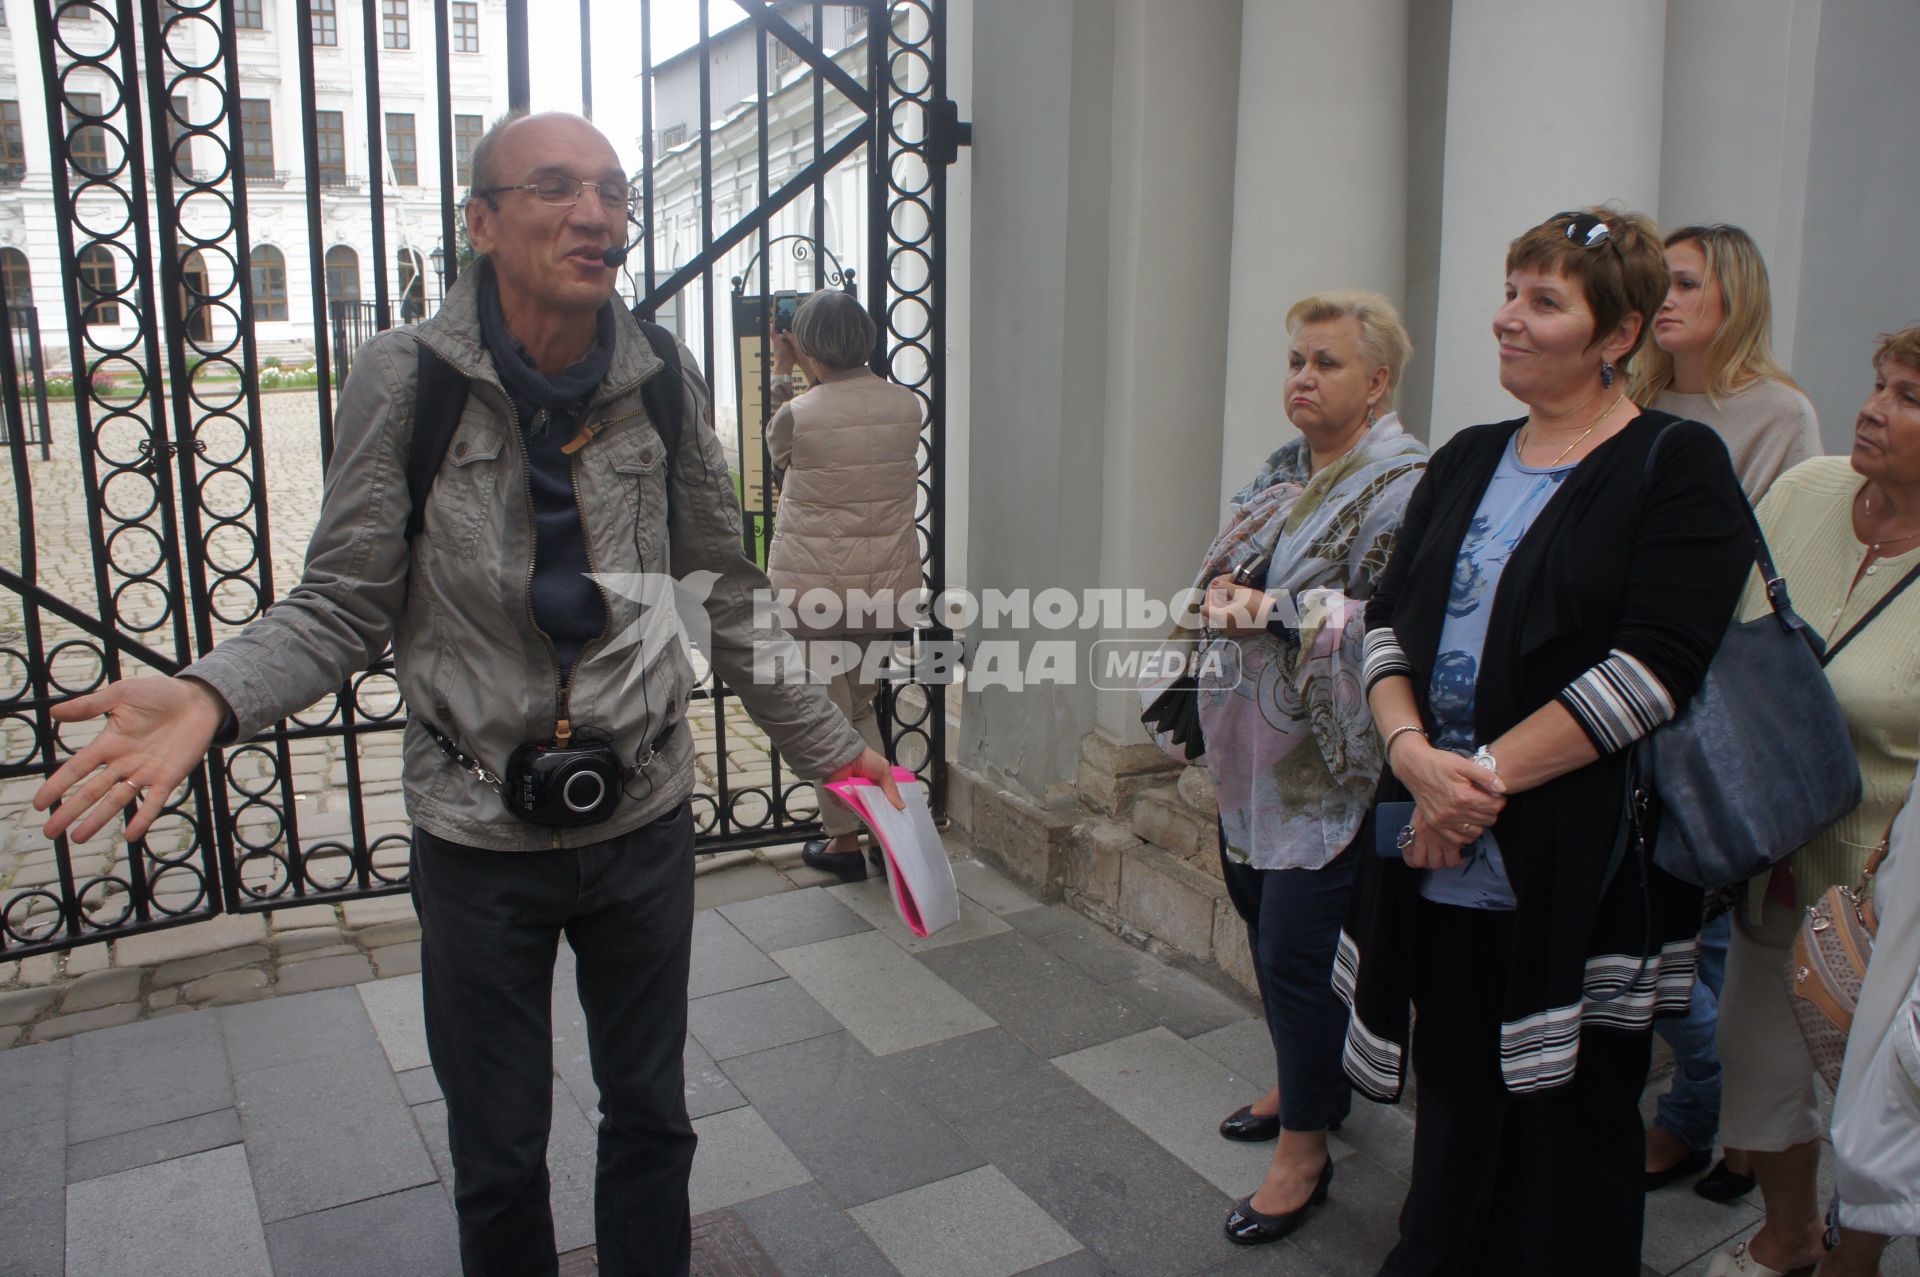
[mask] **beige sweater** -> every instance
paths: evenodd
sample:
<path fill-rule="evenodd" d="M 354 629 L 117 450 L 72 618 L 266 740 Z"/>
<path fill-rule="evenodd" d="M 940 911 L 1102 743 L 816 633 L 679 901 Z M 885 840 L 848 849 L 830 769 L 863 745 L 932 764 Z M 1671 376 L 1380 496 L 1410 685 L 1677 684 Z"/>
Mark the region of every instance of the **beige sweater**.
<path fill-rule="evenodd" d="M 1858 808 L 1794 854 L 1792 864 L 1800 904 L 1810 904 L 1831 885 L 1857 883 L 1869 853 L 1881 841 L 1920 761 L 1920 583 L 1916 581 L 1849 643 L 1826 671 L 1849 725 L 1862 773 L 1863 799 Z M 1920 560 L 1920 549 L 1877 560 L 1853 586 L 1867 550 L 1852 534 L 1851 504 L 1863 481 L 1844 457 L 1817 457 L 1782 475 L 1757 509 L 1777 566 L 1785 577 L 1796 612 L 1831 644 L 1842 636 Z M 1763 615 L 1768 604 L 1755 572 L 1741 604 L 1742 620 Z M 1758 881 L 1751 899 L 1755 908 L 1765 880 Z"/>
<path fill-rule="evenodd" d="M 1656 396 L 1652 407 L 1711 425 L 1725 440 L 1742 485 L 1750 499 L 1758 502 L 1778 477 L 1801 462 L 1824 453 L 1817 418 L 1809 399 L 1798 390 L 1779 381 L 1763 378 L 1717 402 L 1706 394 L 1684 394 L 1669 390 Z"/>

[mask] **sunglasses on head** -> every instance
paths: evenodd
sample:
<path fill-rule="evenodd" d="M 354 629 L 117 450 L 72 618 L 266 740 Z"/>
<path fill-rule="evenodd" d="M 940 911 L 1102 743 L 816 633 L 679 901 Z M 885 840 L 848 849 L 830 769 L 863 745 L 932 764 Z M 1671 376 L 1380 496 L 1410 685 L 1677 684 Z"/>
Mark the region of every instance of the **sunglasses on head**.
<path fill-rule="evenodd" d="M 1617 255 L 1620 251 L 1617 243 L 1613 240 L 1610 227 L 1606 221 L 1592 213 L 1573 211 L 1562 211 L 1548 220 L 1553 223 L 1565 219 L 1564 234 L 1569 241 L 1587 249 L 1593 249 L 1605 244 L 1611 246 Z"/>

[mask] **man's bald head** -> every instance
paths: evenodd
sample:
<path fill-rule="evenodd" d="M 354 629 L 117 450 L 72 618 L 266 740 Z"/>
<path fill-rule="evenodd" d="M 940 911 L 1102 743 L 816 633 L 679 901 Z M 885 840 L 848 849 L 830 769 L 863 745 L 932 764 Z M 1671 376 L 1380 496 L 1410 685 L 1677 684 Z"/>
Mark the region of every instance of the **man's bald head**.
<path fill-rule="evenodd" d="M 587 118 L 574 113 L 555 111 L 530 114 L 523 110 L 516 110 L 498 117 L 477 143 L 471 158 L 469 193 L 490 190 L 512 180 L 512 175 L 528 165 L 516 165 L 520 151 L 539 155 L 541 139 L 557 132 L 576 142 L 584 133 L 595 139 L 611 153 L 614 147 Z M 486 197 L 490 204 L 498 204 L 494 197 Z"/>

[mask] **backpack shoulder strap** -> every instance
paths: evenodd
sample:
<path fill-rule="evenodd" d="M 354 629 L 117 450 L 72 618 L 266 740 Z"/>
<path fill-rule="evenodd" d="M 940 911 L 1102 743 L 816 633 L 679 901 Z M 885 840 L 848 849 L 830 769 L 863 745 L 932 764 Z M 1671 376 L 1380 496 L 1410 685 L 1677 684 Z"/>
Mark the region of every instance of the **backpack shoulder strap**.
<path fill-rule="evenodd" d="M 665 371 L 649 379 L 641 387 L 642 399 L 649 417 L 661 437 L 670 467 L 677 456 L 684 425 L 684 402 L 682 384 L 683 367 L 676 338 L 666 327 L 636 317 L 636 322 L 656 354 L 666 366 Z"/>
<path fill-rule="evenodd" d="M 417 344 L 418 358 L 414 420 L 408 448 L 406 474 L 410 505 L 405 536 L 410 543 L 424 526 L 425 502 L 465 407 L 469 391 L 468 378 L 424 344 Z"/>

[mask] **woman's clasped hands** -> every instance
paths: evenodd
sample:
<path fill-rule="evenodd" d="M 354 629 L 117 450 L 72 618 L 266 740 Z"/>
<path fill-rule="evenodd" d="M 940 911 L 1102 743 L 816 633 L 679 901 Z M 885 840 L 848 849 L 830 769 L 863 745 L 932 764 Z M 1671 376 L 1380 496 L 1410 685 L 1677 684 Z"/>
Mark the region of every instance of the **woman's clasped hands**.
<path fill-rule="evenodd" d="M 1463 862 L 1465 848 L 1473 844 L 1495 822 L 1506 804 L 1505 786 L 1496 772 L 1454 752 L 1436 748 L 1411 731 L 1395 741 L 1390 762 L 1394 772 L 1410 792 L 1417 806 L 1411 822 L 1412 835 L 1401 851 L 1408 866 L 1418 869 L 1450 868 Z"/>

